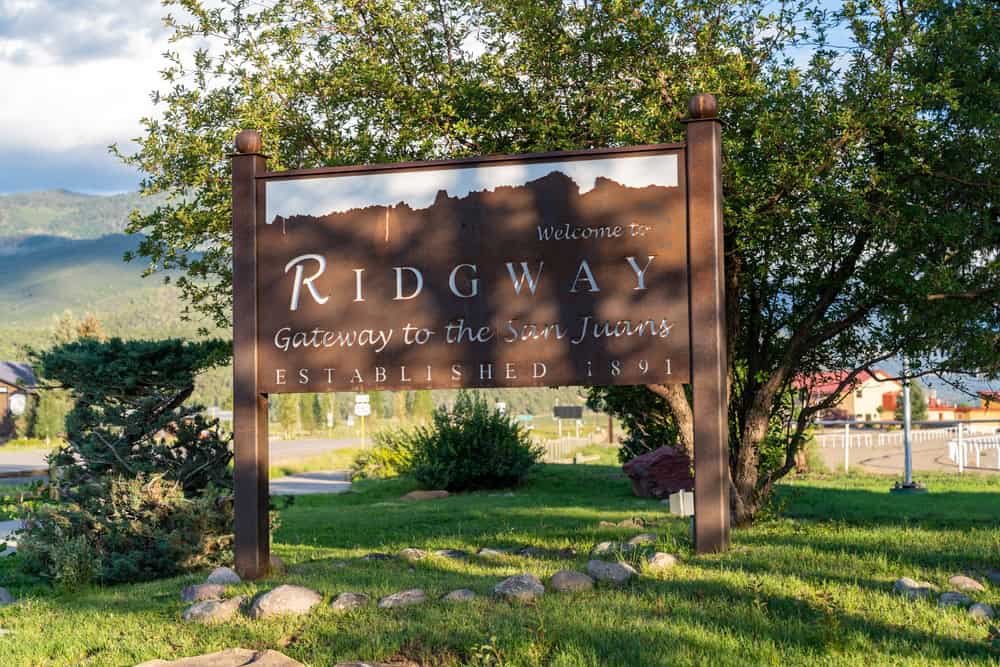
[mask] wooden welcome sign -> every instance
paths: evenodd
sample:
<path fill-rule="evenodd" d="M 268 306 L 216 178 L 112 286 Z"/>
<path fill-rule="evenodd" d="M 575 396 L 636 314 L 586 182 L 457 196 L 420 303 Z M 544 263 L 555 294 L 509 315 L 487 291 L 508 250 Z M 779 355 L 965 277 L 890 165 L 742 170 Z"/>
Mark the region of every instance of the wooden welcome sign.
<path fill-rule="evenodd" d="M 722 247 L 720 127 L 711 95 L 692 99 L 687 143 L 444 161 L 268 172 L 257 132 L 241 131 L 233 158 L 234 423 L 237 570 L 250 579 L 266 574 L 269 558 L 268 508 L 267 395 L 271 393 L 436 388 L 693 383 L 695 396 L 696 542 L 699 551 L 724 550 L 728 541 L 728 488 Z"/>

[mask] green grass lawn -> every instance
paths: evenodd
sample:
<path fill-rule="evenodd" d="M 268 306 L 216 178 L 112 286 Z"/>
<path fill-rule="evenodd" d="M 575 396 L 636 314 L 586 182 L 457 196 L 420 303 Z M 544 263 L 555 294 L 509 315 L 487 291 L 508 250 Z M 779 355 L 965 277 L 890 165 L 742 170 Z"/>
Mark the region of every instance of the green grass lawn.
<path fill-rule="evenodd" d="M 232 593 L 255 593 L 285 582 L 311 586 L 329 599 L 343 591 L 360 591 L 376 597 L 408 588 L 423 587 L 433 599 L 456 588 L 471 588 L 482 597 L 470 603 L 448 604 L 436 601 L 402 610 L 366 609 L 340 617 L 323 608 L 306 617 L 259 621 L 240 619 L 214 628 L 182 623 L 179 590 L 205 575 L 59 594 L 17 573 L 11 558 L 0 567 L 0 578 L 23 601 L 0 610 L 0 626 L 13 632 L 0 638 L 0 665 L 129 665 L 153 658 L 192 655 L 231 647 L 274 648 L 315 667 L 332 665 L 339 660 L 410 660 L 422 665 L 894 665 L 997 664 L 988 647 L 988 626 L 955 609 L 938 609 L 931 601 L 907 602 L 891 593 L 892 581 L 903 575 L 943 586 L 951 574 L 1000 568 L 1000 478 L 927 477 L 932 493 L 924 497 L 890 496 L 885 478 L 815 476 L 782 484 L 773 517 L 749 529 L 735 531 L 730 553 L 698 557 L 691 552 L 688 521 L 669 517 L 661 503 L 632 497 L 627 480 L 605 455 L 603 465 L 545 465 L 512 494 L 483 492 L 418 503 L 402 503 L 397 498 L 414 487 L 405 480 L 360 483 L 347 495 L 300 497 L 283 512 L 273 549 L 291 566 L 289 575 L 234 587 Z M 650 529 L 660 535 L 659 549 L 681 554 L 682 564 L 658 576 L 644 575 L 621 590 L 601 589 L 581 594 L 548 593 L 534 604 L 511 604 L 490 598 L 491 588 L 505 576 L 531 571 L 545 578 L 564 567 L 585 568 L 589 548 L 600 540 L 623 540 Z M 405 547 L 466 549 L 520 546 L 578 549 L 575 561 L 511 556 L 496 563 L 473 557 L 461 562 L 434 557 L 412 564 L 401 561 L 361 561 L 359 557 L 372 551 L 393 552 Z M 600 528 L 597 523 L 634 517 L 657 523 L 653 529 Z M 1000 607 L 1000 589 L 990 588 L 974 597 Z"/>

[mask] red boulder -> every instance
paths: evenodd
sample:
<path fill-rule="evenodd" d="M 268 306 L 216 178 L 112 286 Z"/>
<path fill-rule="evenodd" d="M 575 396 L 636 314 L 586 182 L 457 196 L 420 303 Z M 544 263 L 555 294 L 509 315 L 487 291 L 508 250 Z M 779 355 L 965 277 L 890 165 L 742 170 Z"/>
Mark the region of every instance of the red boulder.
<path fill-rule="evenodd" d="M 636 457 L 623 466 L 624 471 L 632 481 L 633 491 L 637 496 L 643 497 L 666 498 L 671 494 L 683 490 L 694 490 L 694 481 L 689 458 L 681 449 L 669 446 L 664 446 Z"/>

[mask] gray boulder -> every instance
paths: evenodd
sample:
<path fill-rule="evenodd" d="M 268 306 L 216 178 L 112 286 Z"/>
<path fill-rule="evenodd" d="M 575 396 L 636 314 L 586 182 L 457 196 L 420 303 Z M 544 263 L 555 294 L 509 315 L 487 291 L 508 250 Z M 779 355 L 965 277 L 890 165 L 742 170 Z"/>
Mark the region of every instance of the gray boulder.
<path fill-rule="evenodd" d="M 609 541 L 604 541 L 595 545 L 591 552 L 591 555 L 600 557 L 614 554 L 619 551 L 621 547 L 617 542 Z"/>
<path fill-rule="evenodd" d="M 994 618 L 994 611 L 991 605 L 983 603 L 976 603 L 971 606 L 968 611 L 969 615 L 974 618 L 983 620 Z"/>
<path fill-rule="evenodd" d="M 330 604 L 330 608 L 337 613 L 345 613 L 368 605 L 371 599 L 365 594 L 354 592 L 345 592 L 337 596 Z"/>
<path fill-rule="evenodd" d="M 9 591 L 9 590 L 3 587 L 0 587 L 0 606 L 4 606 L 12 604 L 16 601 L 13 596 Z"/>
<path fill-rule="evenodd" d="M 407 502 L 416 501 L 446 498 L 451 494 L 445 490 L 418 490 L 407 493 L 399 499 Z"/>
<path fill-rule="evenodd" d="M 562 592 L 576 592 L 592 589 L 594 585 L 594 580 L 586 574 L 572 570 L 561 570 L 553 575 L 550 580 L 549 584 L 554 590 Z"/>
<path fill-rule="evenodd" d="M 256 619 L 266 618 L 283 615 L 303 615 L 308 613 L 311 609 L 322 601 L 322 596 L 313 590 L 300 586 L 285 584 L 257 597 L 251 606 L 249 613 L 250 617 Z"/>
<path fill-rule="evenodd" d="M 992 585 L 1000 587 L 1000 570 L 990 570 L 986 575 Z"/>
<path fill-rule="evenodd" d="M 420 589 L 409 589 L 381 598 L 378 602 L 378 607 L 383 609 L 400 608 L 423 603 L 427 601 L 428 597 L 424 591 Z"/>
<path fill-rule="evenodd" d="M 647 557 L 646 567 L 651 570 L 665 570 L 673 567 L 679 562 L 677 556 L 663 552 L 656 552 Z"/>
<path fill-rule="evenodd" d="M 618 562 L 611 563 L 599 560 L 592 560 L 588 562 L 587 571 L 589 575 L 598 581 L 610 583 L 616 585 L 622 585 L 637 574 L 636 570 L 631 566 L 626 563 Z"/>
<path fill-rule="evenodd" d="M 245 600 L 247 596 L 240 596 L 225 600 L 204 600 L 197 602 L 183 612 L 182 620 L 209 624 L 219 623 L 230 620 Z"/>
<path fill-rule="evenodd" d="M 228 567 L 217 567 L 207 576 L 206 583 L 224 585 L 234 585 L 242 582 L 240 576 L 232 569 Z"/>
<path fill-rule="evenodd" d="M 440 549 L 434 551 L 434 554 L 440 557 L 459 560 L 467 558 L 469 554 L 465 551 L 456 549 Z"/>
<path fill-rule="evenodd" d="M 477 596 L 474 591 L 467 589 L 458 589 L 448 593 L 442 597 L 442 601 L 451 602 L 464 602 L 472 600 Z"/>
<path fill-rule="evenodd" d="M 976 580 L 970 577 L 963 575 L 956 575 L 949 578 L 948 583 L 959 591 L 972 592 L 981 592 L 985 590 L 984 586 Z"/>
<path fill-rule="evenodd" d="M 968 596 L 962 593 L 953 591 L 949 591 L 941 594 L 938 603 L 938 607 L 961 606 L 965 607 L 969 605 L 973 602 Z"/>
<path fill-rule="evenodd" d="M 920 582 L 908 577 L 902 577 L 894 582 L 893 589 L 894 592 L 910 600 L 914 600 L 931 596 L 937 591 L 937 587 L 928 582 Z"/>
<path fill-rule="evenodd" d="M 361 560 L 366 561 L 384 561 L 391 560 L 393 557 L 389 554 L 378 552 L 372 552 L 362 557 Z"/>
<path fill-rule="evenodd" d="M 404 548 L 397 554 L 400 558 L 411 562 L 423 559 L 427 556 L 427 552 L 423 550 L 415 548 Z"/>
<path fill-rule="evenodd" d="M 208 600 L 217 600 L 224 597 L 225 590 L 225 586 L 218 584 L 214 584 L 202 583 L 204 584 L 191 585 L 184 588 L 180 594 L 181 600 L 185 602 L 198 602 Z"/>
<path fill-rule="evenodd" d="M 269 573 L 272 575 L 280 576 L 287 573 L 287 566 L 283 560 L 279 556 L 271 554 L 269 558 Z"/>
<path fill-rule="evenodd" d="M 492 559 L 505 557 L 509 555 L 506 551 L 490 548 L 481 548 L 477 551 L 476 555 L 482 558 Z"/>
<path fill-rule="evenodd" d="M 234 648 L 210 654 L 184 658 L 172 661 L 162 660 L 154 660 L 142 663 L 135 667 L 305 667 L 303 664 L 279 652 L 271 650 L 259 651 L 246 649 Z"/>
<path fill-rule="evenodd" d="M 529 601 L 541 596 L 545 593 L 545 588 L 541 581 L 533 574 L 527 573 L 520 575 L 510 577 L 497 584 L 494 588 L 495 594 L 504 599 L 512 601 Z"/>
<path fill-rule="evenodd" d="M 651 545 L 655 545 L 658 539 L 657 535 L 650 533 L 643 533 L 645 534 L 640 534 L 633 537 L 626 542 L 627 545 L 634 547 Z"/>

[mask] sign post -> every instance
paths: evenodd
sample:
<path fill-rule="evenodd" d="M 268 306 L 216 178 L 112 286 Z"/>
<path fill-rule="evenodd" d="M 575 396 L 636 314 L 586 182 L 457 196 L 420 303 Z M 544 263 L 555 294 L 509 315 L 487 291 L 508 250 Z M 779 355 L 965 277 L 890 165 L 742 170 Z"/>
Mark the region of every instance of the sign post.
<path fill-rule="evenodd" d="M 728 545 L 729 485 L 726 409 L 727 377 L 721 175 L 721 129 L 712 95 L 693 98 L 686 143 L 442 161 L 268 172 L 257 132 L 241 131 L 233 158 L 234 342 L 237 570 L 250 579 L 266 575 L 268 559 L 267 393 L 449 388 L 693 383 L 696 543 L 699 552 L 724 550 Z M 354 411 L 363 421 L 372 408 L 359 392 Z"/>
<path fill-rule="evenodd" d="M 725 322 L 726 318 L 722 192 L 721 123 L 717 116 L 717 101 L 711 94 L 698 94 L 690 102 L 687 129 L 688 219 L 690 256 L 690 326 L 695 335 L 691 336 L 691 370 L 693 391 L 695 489 L 695 543 L 698 553 L 727 550 L 729 544 L 730 486 L 728 445 L 728 365 Z"/>
<path fill-rule="evenodd" d="M 235 140 L 236 154 L 232 155 L 233 225 L 233 346 L 234 399 L 233 420 L 235 528 L 235 567 L 242 576 L 251 580 L 265 576 L 269 567 L 268 397 L 260 391 L 257 340 L 259 306 L 257 276 L 257 232 L 263 219 L 264 184 L 257 179 L 266 169 L 266 158 L 261 152 L 262 144 L 259 134 L 244 129 Z"/>

